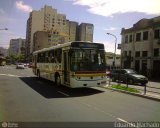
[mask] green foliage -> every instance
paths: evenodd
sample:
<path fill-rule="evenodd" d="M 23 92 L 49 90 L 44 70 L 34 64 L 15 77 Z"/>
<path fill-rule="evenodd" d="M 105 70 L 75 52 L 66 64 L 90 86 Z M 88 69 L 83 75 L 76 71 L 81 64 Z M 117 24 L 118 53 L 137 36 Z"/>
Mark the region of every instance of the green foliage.
<path fill-rule="evenodd" d="M 124 86 L 118 85 L 113 85 L 110 87 L 117 89 L 131 92 L 138 93 L 140 92 L 137 90 L 138 89 L 128 87 L 128 88 Z"/>
<path fill-rule="evenodd" d="M 25 60 L 25 56 L 22 54 L 12 54 L 7 58 L 9 59 L 13 62 L 24 62 Z"/>

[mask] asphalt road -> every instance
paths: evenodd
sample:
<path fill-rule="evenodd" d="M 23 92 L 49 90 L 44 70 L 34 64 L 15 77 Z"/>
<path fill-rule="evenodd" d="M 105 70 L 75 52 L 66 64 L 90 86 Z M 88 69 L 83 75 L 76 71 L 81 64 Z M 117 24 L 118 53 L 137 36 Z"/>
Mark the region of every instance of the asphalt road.
<path fill-rule="evenodd" d="M 23 122 L 118 122 L 129 122 L 144 121 L 142 122 L 151 121 L 160 121 L 160 102 L 147 99 L 140 97 L 109 90 L 102 88 L 98 87 L 90 88 L 72 89 L 65 87 L 61 86 L 57 86 L 52 82 L 43 79 L 39 79 L 34 76 L 31 69 L 27 69 L 21 70 L 22 69 L 17 69 L 13 66 L 7 66 L 3 67 L 0 67 L 0 122 L 6 121 Z"/>

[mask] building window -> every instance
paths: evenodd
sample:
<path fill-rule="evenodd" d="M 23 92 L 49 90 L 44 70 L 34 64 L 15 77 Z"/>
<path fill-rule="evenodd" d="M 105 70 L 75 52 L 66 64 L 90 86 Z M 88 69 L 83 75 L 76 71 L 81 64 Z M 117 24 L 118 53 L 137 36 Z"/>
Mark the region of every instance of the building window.
<path fill-rule="evenodd" d="M 127 57 L 127 51 L 124 51 L 124 56 Z"/>
<path fill-rule="evenodd" d="M 133 36 L 131 34 L 129 37 L 129 42 L 133 42 L 132 41 Z"/>
<path fill-rule="evenodd" d="M 131 51 L 129 51 L 129 56 L 131 56 Z"/>
<path fill-rule="evenodd" d="M 136 41 L 141 41 L 141 33 L 136 33 Z"/>
<path fill-rule="evenodd" d="M 48 38 L 52 37 L 51 36 L 51 34 L 48 34 Z"/>
<path fill-rule="evenodd" d="M 126 35 L 125 38 L 125 43 L 128 43 L 128 35 Z"/>
<path fill-rule="evenodd" d="M 113 59 L 113 57 L 108 57 L 108 59 Z"/>
<path fill-rule="evenodd" d="M 154 38 L 156 39 L 160 39 L 160 29 L 156 29 L 154 32 Z"/>
<path fill-rule="evenodd" d="M 148 40 L 148 31 L 144 31 L 146 32 L 143 32 L 143 40 Z"/>
<path fill-rule="evenodd" d="M 158 57 L 159 55 L 159 48 L 155 48 L 154 51 L 154 57 Z"/>
<path fill-rule="evenodd" d="M 143 51 L 142 53 L 142 57 L 147 57 L 148 56 L 148 52 L 147 51 Z"/>
<path fill-rule="evenodd" d="M 136 57 L 140 57 L 140 51 L 136 51 L 135 56 Z"/>

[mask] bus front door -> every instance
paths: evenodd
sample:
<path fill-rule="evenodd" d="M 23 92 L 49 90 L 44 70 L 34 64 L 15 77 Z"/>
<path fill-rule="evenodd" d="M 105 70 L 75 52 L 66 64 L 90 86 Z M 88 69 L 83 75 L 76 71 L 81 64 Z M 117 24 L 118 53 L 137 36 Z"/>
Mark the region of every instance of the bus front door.
<path fill-rule="evenodd" d="M 69 60 L 68 51 L 64 51 L 64 60 L 63 58 L 64 62 L 63 64 L 64 72 L 64 84 L 69 84 L 70 80 L 69 82 L 70 79 L 69 78 L 70 74 L 69 69 Z"/>

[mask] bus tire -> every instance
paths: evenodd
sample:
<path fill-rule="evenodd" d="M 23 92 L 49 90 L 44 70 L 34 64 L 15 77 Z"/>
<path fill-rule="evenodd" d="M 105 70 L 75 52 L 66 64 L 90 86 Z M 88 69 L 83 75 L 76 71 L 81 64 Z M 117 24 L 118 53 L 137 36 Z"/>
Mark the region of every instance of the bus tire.
<path fill-rule="evenodd" d="M 37 69 L 37 74 L 38 78 L 41 78 L 40 73 L 39 69 L 38 71 Z"/>
<path fill-rule="evenodd" d="M 59 75 L 56 75 L 55 80 L 56 85 L 60 86 L 61 84 L 61 80 Z"/>

